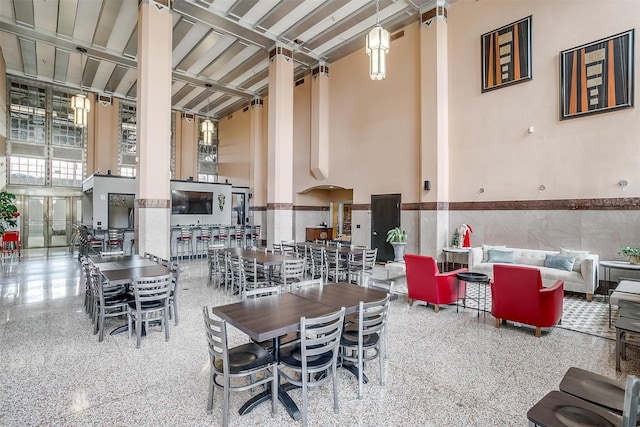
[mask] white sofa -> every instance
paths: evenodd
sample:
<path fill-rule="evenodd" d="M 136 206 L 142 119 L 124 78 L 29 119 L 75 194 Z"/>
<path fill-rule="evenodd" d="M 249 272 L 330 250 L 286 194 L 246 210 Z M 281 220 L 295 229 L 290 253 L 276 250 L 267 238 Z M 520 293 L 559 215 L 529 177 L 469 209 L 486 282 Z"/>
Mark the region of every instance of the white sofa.
<path fill-rule="evenodd" d="M 501 248 L 500 250 L 513 251 L 515 263 L 511 265 L 531 266 L 540 269 L 544 287 L 550 287 L 559 279 L 564 280 L 564 290 L 586 294 L 586 300 L 591 301 L 594 292 L 598 285 L 598 274 L 599 256 L 595 254 L 590 254 L 585 257 L 580 266 L 579 271 L 568 271 L 552 268 L 544 267 L 545 258 L 547 254 L 561 254 L 557 251 L 537 250 L 513 248 Z M 483 247 L 470 248 L 469 254 L 468 265 L 469 271 L 484 273 L 493 279 L 493 263 L 487 262 L 482 262 L 483 258 Z"/>

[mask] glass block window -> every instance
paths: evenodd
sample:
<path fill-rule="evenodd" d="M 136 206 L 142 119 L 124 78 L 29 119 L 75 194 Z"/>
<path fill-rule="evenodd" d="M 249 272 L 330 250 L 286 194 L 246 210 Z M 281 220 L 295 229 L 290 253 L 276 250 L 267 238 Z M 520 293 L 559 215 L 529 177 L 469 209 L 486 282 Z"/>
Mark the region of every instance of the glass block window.
<path fill-rule="evenodd" d="M 198 171 L 199 181 L 206 182 L 215 182 L 208 179 L 200 179 L 201 174 L 203 177 L 209 175 L 217 177 L 218 170 L 217 166 L 218 162 L 218 123 L 214 120 L 214 129 L 212 145 L 205 145 L 202 136 L 202 134 L 199 130 L 198 153 Z M 199 118 L 198 123 L 198 129 L 201 129 L 201 125 L 205 118 Z"/>
<path fill-rule="evenodd" d="M 120 169 L 120 174 L 121 176 L 130 177 L 135 177 L 136 175 L 136 168 L 134 167 L 121 166 Z"/>
<path fill-rule="evenodd" d="M 176 119 L 176 115 L 175 111 L 172 111 L 171 118 L 171 148 L 170 171 L 170 175 L 171 179 L 175 179 L 176 173 Z"/>
<path fill-rule="evenodd" d="M 45 169 L 45 158 L 34 158 L 14 156 L 8 156 L 9 170 L 9 184 L 45 185 L 46 170 Z"/>
<path fill-rule="evenodd" d="M 125 169 L 129 173 L 132 168 L 135 172 L 136 160 L 136 148 L 137 130 L 136 107 L 124 103 L 120 103 L 119 121 L 120 123 L 119 157 L 119 167 L 121 176 L 135 176 L 133 175 L 125 175 Z"/>
<path fill-rule="evenodd" d="M 9 104 L 10 128 L 9 139 L 20 141 L 43 144 L 45 143 L 46 117 L 46 89 L 16 82 L 12 82 L 10 88 Z"/>
<path fill-rule="evenodd" d="M 216 183 L 217 181 L 217 175 L 213 174 L 198 174 L 198 181 L 201 182 Z"/>
<path fill-rule="evenodd" d="M 76 186 L 78 187 L 82 185 L 83 175 L 83 162 L 77 162 L 57 160 L 52 160 L 51 164 L 52 186 Z"/>
<path fill-rule="evenodd" d="M 73 113 L 70 106 L 70 100 L 72 95 L 66 93 L 54 91 L 52 95 L 52 144 L 64 146 L 79 147 L 83 147 L 83 129 L 75 126 L 73 122 Z"/>

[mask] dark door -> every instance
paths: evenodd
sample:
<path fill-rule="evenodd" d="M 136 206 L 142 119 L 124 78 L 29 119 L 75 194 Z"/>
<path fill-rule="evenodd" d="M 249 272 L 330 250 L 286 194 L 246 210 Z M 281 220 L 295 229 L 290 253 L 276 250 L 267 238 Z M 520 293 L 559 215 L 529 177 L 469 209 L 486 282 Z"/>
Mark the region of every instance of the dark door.
<path fill-rule="evenodd" d="M 401 194 L 389 194 L 385 195 L 371 195 L 371 208 L 372 212 L 371 221 L 371 247 L 378 249 L 377 259 L 380 261 L 392 261 L 394 258 L 393 246 L 386 242 L 386 235 L 388 230 L 400 226 L 400 218 Z"/>

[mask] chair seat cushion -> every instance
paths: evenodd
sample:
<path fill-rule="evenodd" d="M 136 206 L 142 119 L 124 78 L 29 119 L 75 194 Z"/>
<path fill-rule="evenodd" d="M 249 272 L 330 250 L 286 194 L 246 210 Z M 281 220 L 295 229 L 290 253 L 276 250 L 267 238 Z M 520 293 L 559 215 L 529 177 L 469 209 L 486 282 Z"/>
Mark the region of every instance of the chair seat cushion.
<path fill-rule="evenodd" d="M 254 369 L 273 363 L 275 360 L 273 355 L 255 343 L 247 343 L 242 345 L 229 349 L 229 363 L 230 373 L 235 374 L 253 370 Z M 216 358 L 213 366 L 221 373 L 223 370 L 223 360 Z"/>
<path fill-rule="evenodd" d="M 296 345 L 280 350 L 280 362 L 286 365 L 296 367 L 301 367 L 302 365 L 301 349 L 300 345 Z M 332 361 L 333 353 L 330 351 L 319 355 L 312 356 L 307 358 L 307 367 L 312 368 L 326 365 Z"/>
<path fill-rule="evenodd" d="M 358 325 L 349 325 L 344 328 L 343 334 L 341 338 L 341 345 L 346 346 L 358 346 Z M 375 345 L 379 341 L 379 336 L 376 332 L 372 334 L 363 336 L 363 347 L 367 347 Z"/>
<path fill-rule="evenodd" d="M 148 302 L 142 302 L 141 304 L 141 308 L 144 312 L 144 310 L 148 310 L 160 308 L 164 307 L 164 301 L 152 301 Z M 129 301 L 129 305 L 134 312 L 136 310 L 136 306 L 135 299 L 131 301 Z"/>

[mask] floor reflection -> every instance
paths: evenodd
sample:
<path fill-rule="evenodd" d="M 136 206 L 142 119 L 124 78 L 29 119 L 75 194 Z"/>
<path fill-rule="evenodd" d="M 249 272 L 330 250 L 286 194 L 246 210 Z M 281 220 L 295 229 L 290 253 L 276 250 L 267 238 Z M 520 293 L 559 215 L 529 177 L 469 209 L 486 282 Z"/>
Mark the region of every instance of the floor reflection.
<path fill-rule="evenodd" d="M 19 260 L 15 259 L 2 259 L 0 282 L 0 305 L 7 304 L 33 304 L 51 301 L 58 301 L 74 297 L 80 294 L 81 286 L 80 287 L 81 272 L 80 265 L 76 258 L 68 255 L 48 258 L 40 257 L 24 257 Z"/>

